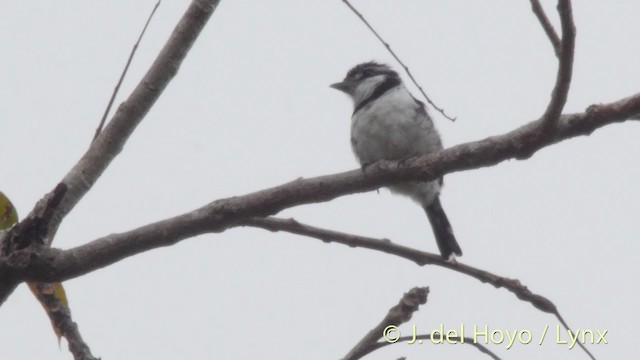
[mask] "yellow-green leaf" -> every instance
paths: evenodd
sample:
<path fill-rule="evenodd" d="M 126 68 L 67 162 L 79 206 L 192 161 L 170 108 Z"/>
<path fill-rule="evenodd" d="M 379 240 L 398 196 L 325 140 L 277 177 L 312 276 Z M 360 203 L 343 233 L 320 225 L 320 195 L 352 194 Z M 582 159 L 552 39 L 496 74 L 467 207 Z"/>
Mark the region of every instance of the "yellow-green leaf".
<path fill-rule="evenodd" d="M 61 283 L 37 283 L 29 282 L 28 285 L 33 294 L 34 294 L 49 316 L 54 332 L 57 337 L 59 343 L 63 334 L 61 329 L 54 323 L 53 319 L 59 316 L 55 314 L 61 311 L 69 315 L 68 306 L 68 300 L 64 289 Z M 52 297 L 58 300 L 58 307 L 52 307 L 48 305 L 52 303 L 51 298 Z"/>
<path fill-rule="evenodd" d="M 68 300 L 64 289 L 61 283 L 50 283 L 52 284 L 28 282 L 28 286 L 49 315 L 50 319 L 53 319 L 56 312 L 63 311 L 68 312 Z M 18 215 L 16 209 L 8 198 L 0 191 L 0 230 L 7 229 L 18 221 Z M 62 331 L 52 322 L 52 326 L 59 342 L 62 335 Z M 52 303 L 51 298 L 52 297 L 58 300 L 58 308 L 51 308 L 48 304 Z"/>
<path fill-rule="evenodd" d="M 6 229 L 10 227 L 18 221 L 18 214 L 10 200 L 0 191 L 0 230 Z"/>

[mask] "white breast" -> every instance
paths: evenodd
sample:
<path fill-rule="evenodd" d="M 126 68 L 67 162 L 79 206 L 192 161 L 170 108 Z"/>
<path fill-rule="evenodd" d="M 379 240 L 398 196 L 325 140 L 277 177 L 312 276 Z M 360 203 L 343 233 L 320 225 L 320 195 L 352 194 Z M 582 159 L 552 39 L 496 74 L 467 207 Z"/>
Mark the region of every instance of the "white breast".
<path fill-rule="evenodd" d="M 440 150 L 442 146 L 438 135 L 429 117 L 411 95 L 404 86 L 400 85 L 386 93 L 353 115 L 351 133 L 353 150 L 361 163 L 371 163 L 381 159 L 394 160 L 399 160 Z"/>

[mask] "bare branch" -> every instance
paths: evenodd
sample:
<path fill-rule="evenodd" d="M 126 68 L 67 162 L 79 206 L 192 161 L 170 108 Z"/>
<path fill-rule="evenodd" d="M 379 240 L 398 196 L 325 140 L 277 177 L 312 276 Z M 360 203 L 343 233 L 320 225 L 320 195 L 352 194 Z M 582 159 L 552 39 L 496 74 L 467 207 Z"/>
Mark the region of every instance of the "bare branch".
<path fill-rule="evenodd" d="M 178 23 L 169 39 L 144 77 L 129 97 L 120 107 L 108 125 L 91 145 L 85 154 L 67 174 L 58 186 L 64 186 L 65 192 L 63 196 L 43 223 L 38 205 L 23 222 L 14 227 L 7 236 L 0 237 L 0 256 L 7 256 L 13 251 L 20 248 L 7 248 L 17 241 L 22 242 L 24 246 L 39 245 L 37 239 L 46 239 L 49 246 L 63 218 L 64 218 L 90 189 L 114 158 L 119 154 L 127 140 L 177 72 L 179 67 L 207 21 L 218 5 L 219 0 L 194 0 Z M 0 272 L 0 305 L 17 285 L 8 273 Z M 34 234 L 20 230 L 32 228 L 19 225 L 31 218 L 39 218 L 39 229 L 45 229 L 42 233 Z M 40 203 L 46 202 L 55 190 L 40 201 Z"/>
<path fill-rule="evenodd" d="M 414 262 L 419 266 L 430 265 L 440 266 L 472 277 L 484 283 L 488 283 L 497 288 L 504 288 L 514 294 L 520 299 L 528 302 L 538 309 L 544 312 L 554 314 L 566 330 L 572 330 L 561 315 L 553 302 L 542 296 L 532 292 L 518 280 L 504 277 L 457 262 L 453 263 L 443 260 L 440 255 L 432 254 L 393 243 L 388 239 L 377 239 L 315 227 L 301 223 L 293 219 L 282 219 L 269 217 L 248 219 L 241 223 L 247 226 L 256 227 L 275 232 L 282 231 L 316 238 L 326 242 L 334 242 L 346 245 L 350 247 L 357 247 L 370 249 L 401 257 Z M 362 353 L 358 352 L 358 358 L 389 343 L 376 343 L 380 346 L 370 348 L 367 352 Z M 495 358 L 494 354 L 480 345 L 479 350 Z M 582 349 L 593 358 L 592 354 L 586 349 L 585 345 L 581 344 Z"/>
<path fill-rule="evenodd" d="M 458 262 L 448 262 L 439 255 L 429 253 L 397 244 L 387 239 L 378 239 L 324 229 L 303 224 L 293 219 L 284 219 L 269 217 L 267 218 L 254 218 L 243 221 L 243 225 L 261 228 L 271 231 L 283 231 L 316 238 L 326 242 L 334 242 L 346 245 L 350 247 L 359 247 L 379 251 L 404 258 L 414 262 L 419 266 L 434 265 L 446 268 L 472 277 L 484 283 L 488 283 L 497 288 L 504 288 L 514 294 L 520 299 L 530 303 L 540 310 L 549 313 L 557 313 L 557 308 L 551 301 L 540 295 L 533 293 L 516 279 L 510 279 Z"/>
<path fill-rule="evenodd" d="M 169 39 L 148 71 L 126 101 L 122 103 L 109 123 L 74 167 L 67 174 L 61 182 L 67 185 L 69 190 L 57 210 L 52 225 L 52 231 L 48 236 L 51 240 L 61 221 L 90 189 L 115 157 L 119 154 L 128 138 L 145 116 L 171 80 L 176 74 L 182 62 L 211 15 L 217 7 L 219 0 L 194 0 L 189 7 L 175 28 Z"/>
<path fill-rule="evenodd" d="M 97 360 L 92 355 L 89 347 L 80 334 L 77 324 L 72 320 L 70 308 L 61 302 L 54 290 L 57 286 L 62 289 L 62 284 L 44 283 L 29 283 L 30 287 L 35 295 L 43 306 L 58 336 L 63 336 L 67 341 L 69 350 L 73 355 L 75 360 Z M 95 141 L 101 132 L 112 105 L 115 99 L 142 38 L 151 20 L 160 4 L 160 0 L 158 0 L 147 20 L 130 54 L 124 69 L 118 81 L 103 115 L 92 141 Z M 50 235 L 47 244 L 52 243 L 54 230 L 44 232 Z"/>
<path fill-rule="evenodd" d="M 540 0 L 530 0 L 532 8 L 532 10 L 538 19 L 542 27 L 550 41 L 552 46 L 555 53 L 558 58 L 561 56 L 561 46 L 560 39 L 555 30 L 550 22 L 539 1 Z"/>
<path fill-rule="evenodd" d="M 56 199 L 55 206 L 46 206 L 48 213 L 44 216 L 38 212 L 38 206 L 12 231 L 13 241 L 2 241 L 2 250 L 0 254 L 7 255 L 18 249 L 32 245 L 50 245 L 58 227 L 64 217 L 87 192 L 119 152 L 130 135 L 143 118 L 176 73 L 179 66 L 219 1 L 194 1 L 179 23 L 171 37 L 150 69 L 126 102 L 122 104 L 106 130 L 98 137 L 108 113 L 140 41 L 159 3 L 154 8 L 133 49 L 96 133 L 94 140 L 86 153 L 70 171 L 56 189 L 63 188 L 62 196 L 55 197 L 59 192 L 54 191 L 43 199 L 42 203 L 48 203 L 50 199 Z M 55 298 L 48 298 L 41 290 L 48 284 L 37 284 L 34 288 L 56 328 L 60 329 L 69 343 L 69 348 L 76 359 L 93 359 L 88 347 L 83 341 L 67 309 L 59 304 Z M 0 299 L 1 304 L 18 284 L 0 275 L 3 284 Z M 36 218 L 37 222 L 29 221 Z"/>
<path fill-rule="evenodd" d="M 378 39 L 387 49 L 394 58 L 403 68 L 413 83 L 419 90 L 428 103 L 437 111 L 443 115 L 446 118 L 453 121 L 457 118 L 448 116 L 444 111 L 444 110 L 437 106 L 428 96 L 412 75 L 407 65 L 405 65 L 391 48 L 391 47 L 378 33 L 359 11 L 347 0 L 342 0 L 350 9 L 354 14 L 360 18 L 360 19 Z"/>
<path fill-rule="evenodd" d="M 546 133 L 540 119 L 532 122 L 505 134 L 448 148 L 439 152 L 408 160 L 399 167 L 397 162 L 382 161 L 368 167 L 364 174 L 359 170 L 304 180 L 300 179 L 290 183 L 243 196 L 217 201 L 188 213 L 139 228 L 126 233 L 111 235 L 66 251 L 54 249 L 27 248 L 10 253 L 3 252 L 0 256 L 0 305 L 20 281 L 54 282 L 72 278 L 108 265 L 125 258 L 150 249 L 171 245 L 189 237 L 209 232 L 219 232 L 251 217 L 265 217 L 290 207 L 307 203 L 327 201 L 342 195 L 373 190 L 379 187 L 410 180 L 430 181 L 448 173 L 494 165 L 511 158 L 523 158 L 546 146 L 577 136 L 586 135 L 603 126 L 617 122 L 621 122 L 640 113 L 640 93 L 630 97 L 611 103 L 591 106 L 586 112 L 561 116 L 556 133 L 550 134 Z M 13 232 L 20 227 L 16 226 L 0 237 L 0 250 L 5 247 L 7 239 L 21 237 Z"/>
<path fill-rule="evenodd" d="M 586 112 L 562 116 L 554 134 L 545 133 L 540 119 L 502 135 L 451 147 L 436 153 L 408 160 L 399 166 L 398 162 L 382 161 L 370 165 L 364 173 L 359 169 L 343 173 L 300 180 L 250 194 L 216 201 L 196 210 L 123 233 L 110 235 L 66 251 L 34 247 L 23 249 L 0 257 L 0 305 L 15 284 L 22 281 L 56 282 L 72 278 L 114 263 L 122 259 L 150 249 L 171 245 L 190 237 L 209 232 L 221 232 L 230 227 L 234 227 L 251 218 L 270 216 L 286 208 L 304 204 L 327 201 L 343 195 L 372 190 L 395 183 L 413 180 L 430 181 L 449 173 L 494 165 L 511 158 L 522 158 L 524 153 L 529 155 L 546 146 L 580 135 L 587 135 L 605 125 L 624 121 L 640 112 L 640 93 L 613 103 L 591 106 Z M 13 228 L 8 235 L 0 236 L 0 244 L 8 236 L 12 236 Z"/>
<path fill-rule="evenodd" d="M 558 60 L 559 62 L 555 86 L 552 92 L 550 101 L 545 112 L 542 116 L 546 131 L 554 130 L 566 102 L 571 82 L 575 48 L 575 42 L 576 32 L 570 0 L 559 0 L 557 7 L 561 22 L 562 34 L 562 38 L 559 50 Z"/>
<path fill-rule="evenodd" d="M 375 344 L 384 334 L 389 326 L 399 326 L 411 319 L 413 313 L 417 311 L 420 305 L 425 305 L 429 291 L 429 287 L 414 287 L 402 296 L 398 304 L 391 308 L 381 322 L 365 335 L 351 351 L 347 354 L 343 360 L 353 360 L 358 359 L 362 356 L 356 356 Z"/>
<path fill-rule="evenodd" d="M 151 20 L 160 4 L 161 0 L 158 0 L 152 11 L 149 16 L 141 32 L 138 39 L 134 45 L 125 66 L 117 83 L 103 115 L 94 135 L 93 142 L 97 138 L 100 133 L 101 132 L 112 105 L 116 97 L 120 87 L 125 77 L 129 67 L 140 43 L 143 36 Z"/>

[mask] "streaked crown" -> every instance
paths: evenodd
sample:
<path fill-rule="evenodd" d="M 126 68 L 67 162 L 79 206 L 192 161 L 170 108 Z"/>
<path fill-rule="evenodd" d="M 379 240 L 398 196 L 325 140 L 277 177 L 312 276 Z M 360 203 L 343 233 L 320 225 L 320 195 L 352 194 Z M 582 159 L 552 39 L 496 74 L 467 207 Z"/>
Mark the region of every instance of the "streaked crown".
<path fill-rule="evenodd" d="M 375 76 L 380 75 L 386 75 L 389 77 L 399 78 L 398 74 L 387 65 L 385 64 L 380 64 L 373 61 L 362 63 L 357 65 L 350 70 L 348 72 L 344 80 L 361 80 Z"/>

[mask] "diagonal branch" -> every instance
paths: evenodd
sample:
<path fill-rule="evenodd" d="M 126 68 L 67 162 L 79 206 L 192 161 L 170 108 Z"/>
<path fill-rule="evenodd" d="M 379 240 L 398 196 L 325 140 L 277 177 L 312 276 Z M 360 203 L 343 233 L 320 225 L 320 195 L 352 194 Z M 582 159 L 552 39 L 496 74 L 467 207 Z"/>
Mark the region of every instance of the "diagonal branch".
<path fill-rule="evenodd" d="M 530 0 L 532 8 L 532 10 L 536 16 L 550 41 L 554 51 L 557 57 L 560 57 L 561 51 L 561 43 L 560 39 L 552 25 L 549 20 L 543 8 L 538 0 Z"/>
<path fill-rule="evenodd" d="M 121 150 L 129 136 L 151 108 L 170 80 L 175 75 L 180 64 L 215 8 L 217 1 L 213 1 L 208 4 L 196 0 L 187 11 L 162 51 L 148 72 L 126 102 L 122 104 L 108 128 L 99 136 L 115 97 L 143 35 L 161 1 L 157 1 L 131 53 L 124 70 L 97 129 L 91 146 L 82 158 L 52 192 L 44 197 L 38 204 L 47 204 L 55 201 L 55 206 L 47 206 L 48 213 L 41 214 L 37 205 L 26 219 L 12 232 L 14 239 L 2 243 L 1 254 L 9 254 L 22 246 L 41 245 L 49 246 L 62 219 L 89 190 L 109 164 Z M 58 287 L 62 289 L 62 284 L 31 283 L 30 287 L 44 307 L 57 334 L 64 336 L 75 359 L 90 360 L 95 359 L 80 334 L 76 323 L 72 320 L 69 308 L 60 301 L 54 292 L 47 291 Z M 7 295 L 15 288 L 16 283 L 7 285 Z"/>
<path fill-rule="evenodd" d="M 102 130 L 106 121 L 108 115 L 115 99 L 122 83 L 126 75 L 130 65 L 136 52 L 143 37 L 150 22 L 158 8 L 160 4 L 161 0 L 158 1 L 152 10 L 138 38 L 131 51 L 125 66 L 110 98 L 107 106 L 94 135 L 93 142 L 96 139 Z"/>
<path fill-rule="evenodd" d="M 65 291 L 61 283 L 28 283 L 30 289 L 44 308 L 47 315 L 50 319 L 55 332 L 58 337 L 59 341 L 61 336 L 67 340 L 68 348 L 75 360 L 96 360 L 87 344 L 82 337 L 77 325 L 73 320 L 71 315 L 71 311 L 67 303 Z M 101 132 L 119 89 L 124 79 L 141 40 L 149 24 L 160 4 L 160 0 L 158 1 L 151 12 L 131 52 L 124 69 L 118 81 L 95 133 L 92 142 L 96 139 Z M 47 231 L 42 232 L 51 236 L 46 240 L 47 245 L 51 243 L 53 239 L 53 232 Z M 63 182 L 58 185 L 65 186 Z"/>
<path fill-rule="evenodd" d="M 108 125 L 92 143 L 88 150 L 57 186 L 56 189 L 65 188 L 63 197 L 56 202 L 56 206 L 46 218 L 46 221 L 39 221 L 39 229 L 43 229 L 42 233 L 34 235 L 19 231 L 28 227 L 17 225 L 10 233 L 14 240 L 24 243 L 24 247 L 31 245 L 37 246 L 39 241 L 44 238 L 50 246 L 58 227 L 64 218 L 90 189 L 114 158 L 119 154 L 127 140 L 177 72 L 179 67 L 207 21 L 218 5 L 219 0 L 194 0 L 178 23 L 169 39 L 144 77 L 129 97 L 119 108 Z M 16 284 L 8 281 L 8 274 L 0 272 L 0 304 L 5 299 L 4 295 L 8 295 Z M 45 196 L 25 219 L 40 218 L 39 205 L 48 202 L 56 194 L 55 190 Z M 12 251 L 6 251 L 11 244 L 6 241 L 0 241 L 0 255 L 9 255 Z"/>
<path fill-rule="evenodd" d="M 194 0 L 186 11 L 158 56 L 145 75 L 126 101 L 122 103 L 111 120 L 78 162 L 61 181 L 68 186 L 68 191 L 61 204 L 56 211 L 48 238 L 52 239 L 59 225 L 63 219 L 92 187 L 111 162 L 121 151 L 126 141 L 154 104 L 176 73 L 209 18 L 217 7 L 219 0 Z"/>

